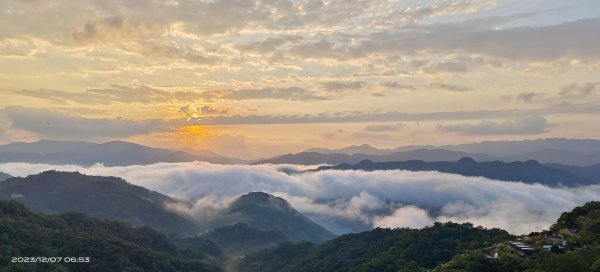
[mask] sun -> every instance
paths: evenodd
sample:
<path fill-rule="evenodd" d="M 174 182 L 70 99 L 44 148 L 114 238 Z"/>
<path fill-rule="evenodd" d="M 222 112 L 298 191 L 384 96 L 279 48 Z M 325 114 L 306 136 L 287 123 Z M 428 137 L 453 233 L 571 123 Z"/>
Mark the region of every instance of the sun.
<path fill-rule="evenodd" d="M 180 145 L 185 146 L 191 148 L 196 148 L 205 145 L 208 138 L 214 135 L 214 132 L 209 127 L 205 126 L 181 126 L 176 129 L 177 138 L 180 143 Z"/>

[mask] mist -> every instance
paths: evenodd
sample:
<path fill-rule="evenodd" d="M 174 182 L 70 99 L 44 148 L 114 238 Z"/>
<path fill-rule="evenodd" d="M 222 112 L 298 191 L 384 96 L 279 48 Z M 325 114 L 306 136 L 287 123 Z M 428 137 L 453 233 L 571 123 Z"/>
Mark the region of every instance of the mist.
<path fill-rule="evenodd" d="M 118 176 L 133 184 L 142 186 L 192 203 L 191 207 L 171 207 L 199 219 L 210 216 L 224 207 L 235 197 L 253 191 L 261 191 L 284 198 L 295 208 L 316 222 L 338 234 L 363 231 L 376 227 L 398 227 L 421 228 L 440 221 L 469 222 L 489 228 L 499 227 L 515 234 L 523 234 L 548 228 L 562 213 L 586 202 L 600 199 L 600 189 L 598 185 L 574 188 L 551 188 L 543 185 L 501 181 L 436 172 L 414 172 L 397 170 L 368 172 L 360 171 L 328 171 L 285 174 L 305 170 L 306 166 L 284 165 L 217 165 L 200 162 L 184 163 L 161 163 L 141 166 L 107 167 L 99 164 L 88 167 L 73 165 L 58 165 L 15 163 L 0 164 L 0 172 L 22 177 L 48 170 L 75 171 L 91 175 Z"/>

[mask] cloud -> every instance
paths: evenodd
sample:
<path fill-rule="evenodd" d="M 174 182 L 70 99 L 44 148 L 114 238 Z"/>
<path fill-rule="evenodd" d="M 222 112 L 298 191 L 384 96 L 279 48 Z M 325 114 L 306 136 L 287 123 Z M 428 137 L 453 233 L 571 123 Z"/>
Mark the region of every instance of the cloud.
<path fill-rule="evenodd" d="M 218 109 L 212 106 L 206 105 L 194 109 L 189 105 L 187 105 L 180 108 L 179 112 L 184 114 L 188 119 L 195 118 L 199 118 L 207 116 L 215 116 L 224 115 L 228 113 L 228 110 L 224 109 Z"/>
<path fill-rule="evenodd" d="M 441 16 L 448 16 L 462 14 L 469 14 L 492 8 L 497 5 L 496 1 L 453 1 L 451 2 L 437 2 L 431 5 L 426 5 L 407 8 L 401 12 L 401 21 L 405 23 L 412 24 L 416 23 L 416 22 L 428 17 Z"/>
<path fill-rule="evenodd" d="M 404 83 L 396 82 L 382 82 L 380 85 L 387 88 L 392 89 L 396 89 L 411 90 L 413 91 L 418 89 L 413 85 Z"/>
<path fill-rule="evenodd" d="M 364 128 L 365 131 L 376 132 L 396 131 L 397 131 L 403 126 L 399 124 L 395 124 L 397 125 L 369 125 Z"/>
<path fill-rule="evenodd" d="M 530 103 L 532 102 L 543 95 L 542 93 L 532 92 L 522 92 L 517 95 L 517 99 L 521 101 L 526 103 Z"/>
<path fill-rule="evenodd" d="M 600 105 L 596 103 L 591 103 L 573 104 L 564 103 L 560 104 L 531 109 L 484 110 L 432 112 L 420 113 L 397 112 L 397 111 L 371 113 L 359 112 L 323 112 L 318 114 L 306 115 L 241 115 L 219 116 L 187 121 L 177 120 L 169 121 L 174 125 L 189 125 L 193 124 L 204 125 L 222 125 L 245 124 L 294 124 L 327 123 L 381 122 L 441 120 L 474 120 L 489 119 L 510 118 L 517 119 L 523 116 L 551 115 L 558 114 L 600 114 Z"/>
<path fill-rule="evenodd" d="M 198 162 L 188 163 L 162 163 L 142 166 L 108 167 L 97 165 L 88 167 L 76 166 L 63 166 L 17 163 L 0 164 L 0 171 L 16 176 L 23 176 L 51 169 L 75 171 L 96 175 L 105 175 L 122 177 L 131 183 L 195 203 L 194 208 L 185 211 L 197 216 L 199 220 L 204 216 L 224 205 L 233 198 L 250 191 L 262 191 L 285 198 L 297 209 L 319 223 L 338 233 L 362 231 L 375 227 L 421 227 L 435 221 L 472 222 L 477 225 L 503 228 L 515 234 L 521 234 L 548 228 L 562 213 L 586 202 L 600 199 L 600 187 L 594 186 L 575 188 L 551 188 L 537 184 L 533 185 L 514 182 L 507 182 L 435 172 L 381 171 L 366 172 L 360 171 L 327 171 L 288 175 L 278 169 L 289 168 L 300 171 L 308 168 L 302 166 L 248 165 L 215 165 Z"/>
<path fill-rule="evenodd" d="M 537 134 L 546 132 L 550 125 L 545 118 L 538 116 L 530 116 L 502 122 L 485 121 L 475 124 L 462 124 L 443 126 L 439 125 L 438 129 L 442 131 L 468 135 L 510 135 L 533 134 Z"/>
<path fill-rule="evenodd" d="M 35 109 L 16 106 L 9 106 L 0 111 L 0 113 L 4 114 L 10 123 L 12 128 L 32 132 L 43 138 L 56 139 L 77 139 L 84 138 L 125 137 L 159 131 L 167 131 L 168 129 L 160 120 L 135 121 L 120 119 L 96 118 L 86 118 L 43 109 Z"/>
<path fill-rule="evenodd" d="M 465 63 L 453 61 L 444 61 L 442 62 L 436 62 L 428 65 L 422 68 L 421 70 L 425 72 L 430 74 L 447 73 L 465 73 L 468 71 L 468 67 Z"/>
<path fill-rule="evenodd" d="M 330 82 L 325 82 L 321 84 L 326 90 L 331 91 L 335 91 L 354 90 L 358 90 L 363 89 L 366 85 L 366 83 L 362 81 L 328 81 Z"/>
<path fill-rule="evenodd" d="M 317 95 L 312 91 L 299 87 L 264 87 L 266 88 L 250 89 L 224 90 L 210 91 L 206 93 L 216 98 L 235 100 L 262 99 L 289 100 L 301 101 L 306 100 L 320 100 L 327 99 L 326 97 Z"/>
<path fill-rule="evenodd" d="M 432 83 L 428 86 L 435 88 L 447 91 L 456 92 L 462 92 L 471 91 L 472 89 L 466 86 L 457 85 L 445 83 Z"/>
<path fill-rule="evenodd" d="M 185 101 L 201 99 L 208 99 L 212 97 L 205 92 L 185 91 L 169 91 L 146 85 L 126 85 L 112 84 L 105 88 L 89 88 L 82 92 L 70 92 L 59 90 L 43 89 L 7 91 L 7 92 L 18 95 L 36 98 L 57 103 L 64 103 L 71 102 L 84 105 L 99 105 L 129 103 L 139 103 L 143 104 L 150 103 L 165 103 L 175 101 Z"/>
<path fill-rule="evenodd" d="M 578 83 L 573 83 L 566 85 L 562 87 L 559 93 L 560 96 L 564 98 L 585 98 L 592 94 L 596 89 L 596 85 L 600 84 L 600 83 L 596 83 L 586 82 L 587 83 L 576 84 Z"/>
<path fill-rule="evenodd" d="M 426 210 L 417 207 L 413 205 L 409 205 L 396 209 L 391 215 L 379 217 L 380 216 L 375 217 L 373 223 L 374 227 L 405 228 L 422 228 L 427 226 L 431 226 L 435 221 L 429 214 Z"/>
<path fill-rule="evenodd" d="M 124 42 L 129 42 L 158 35 L 160 35 L 152 25 L 122 17 L 111 17 L 103 19 L 88 21 L 83 26 L 75 28 L 71 33 L 71 36 L 76 43 L 83 45 L 106 44 L 120 44 Z"/>
<path fill-rule="evenodd" d="M 417 52 L 426 52 L 436 54 L 449 54 L 459 52 L 465 54 L 478 54 L 513 60 L 532 61 L 553 61 L 561 58 L 596 59 L 600 58 L 600 50 L 593 45 L 600 42 L 600 38 L 596 37 L 590 38 L 589 33 L 594 33 L 600 30 L 600 18 L 593 18 L 561 23 L 562 24 L 526 27 L 504 28 L 498 28 L 502 23 L 524 16 L 521 14 L 500 18 L 491 18 L 471 20 L 444 24 L 401 26 L 395 29 L 390 29 L 373 34 L 358 44 L 337 51 L 348 51 L 350 56 L 358 56 L 363 57 L 377 53 L 392 53 L 417 54 Z"/>

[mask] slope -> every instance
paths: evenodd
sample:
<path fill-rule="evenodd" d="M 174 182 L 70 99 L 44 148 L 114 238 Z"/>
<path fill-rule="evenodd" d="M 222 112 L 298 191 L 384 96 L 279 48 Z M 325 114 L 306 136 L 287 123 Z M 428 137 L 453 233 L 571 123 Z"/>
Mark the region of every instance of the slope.
<path fill-rule="evenodd" d="M 198 228 L 192 223 L 178 214 L 168 211 L 164 206 L 169 203 L 173 203 L 177 201 L 159 193 L 137 186 L 129 184 L 125 180 L 114 177 L 107 177 L 89 176 L 77 173 L 67 172 L 48 171 L 36 175 L 32 175 L 25 178 L 13 178 L 0 182 L 0 199 L 11 199 L 16 200 L 35 210 L 51 213 L 60 213 L 72 211 L 83 213 L 94 217 L 127 222 L 135 226 L 149 226 L 167 232 L 173 232 L 185 234 L 195 234 Z"/>

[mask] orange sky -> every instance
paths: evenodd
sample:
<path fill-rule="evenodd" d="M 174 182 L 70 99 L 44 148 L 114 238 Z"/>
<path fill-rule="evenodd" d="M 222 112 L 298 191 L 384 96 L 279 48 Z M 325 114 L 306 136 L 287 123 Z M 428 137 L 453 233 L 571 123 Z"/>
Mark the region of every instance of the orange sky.
<path fill-rule="evenodd" d="M 207 149 L 230 156 L 256 158 L 320 147 L 332 148 L 365 143 L 384 148 L 415 144 L 443 144 L 491 140 L 543 138 L 547 137 L 598 138 L 600 130 L 596 124 L 600 113 L 600 36 L 600 4 L 596 1 L 503 1 L 487 0 L 431 1 L 348 0 L 330 1 L 311 0 L 123 1 L 60 0 L 36 1 L 7 0 L 0 3 L 0 120 L 0 143 L 46 139 L 102 141 L 127 140 L 159 147 Z"/>

